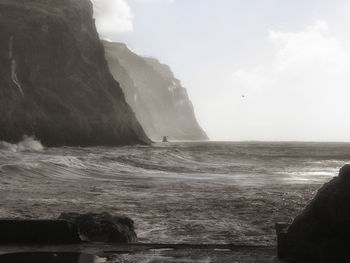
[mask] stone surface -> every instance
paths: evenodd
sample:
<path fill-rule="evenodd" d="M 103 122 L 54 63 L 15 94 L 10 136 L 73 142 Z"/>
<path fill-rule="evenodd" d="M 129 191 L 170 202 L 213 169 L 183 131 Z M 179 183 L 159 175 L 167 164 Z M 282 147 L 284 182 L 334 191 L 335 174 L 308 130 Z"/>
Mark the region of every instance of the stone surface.
<path fill-rule="evenodd" d="M 78 235 L 76 224 L 61 220 L 0 220 L 0 244 L 33 244 L 37 243 L 44 244 L 66 244 L 77 243 L 81 241 Z"/>
<path fill-rule="evenodd" d="M 123 216 L 113 216 L 110 214 L 105 212 L 100 214 L 92 213 L 83 214 L 73 213 L 62 213 L 58 219 L 65 220 L 69 221 L 76 224 L 80 235 L 83 240 L 88 241 L 110 242 L 119 243 L 134 243 L 138 240 L 134 229 L 134 222 L 130 218 Z"/>
<path fill-rule="evenodd" d="M 180 80 L 176 79 L 169 66 L 160 63 L 157 59 L 142 57 L 130 51 L 125 44 L 118 43 L 114 43 L 103 41 L 106 56 L 111 72 L 116 80 L 120 83 L 126 97 L 127 102 L 130 104 L 147 135 L 153 140 L 161 141 L 163 136 L 167 136 L 169 140 L 208 140 L 206 133 L 201 128 L 197 121 L 192 104 L 188 96 L 187 91 L 182 85 Z"/>
<path fill-rule="evenodd" d="M 350 165 L 346 165 L 340 169 L 339 175 L 319 189 L 318 193 L 300 215 L 296 217 L 291 225 L 288 229 L 287 238 L 283 245 L 283 250 L 287 249 L 288 253 L 284 257 L 291 262 L 350 262 Z"/>
<path fill-rule="evenodd" d="M 47 146 L 76 145 L 80 146 L 133 144 L 149 142 L 137 120 L 132 110 L 126 102 L 121 89 L 110 73 L 104 55 L 104 50 L 95 27 L 92 5 L 89 0 L 2 0 L 0 6 L 0 140 L 11 142 L 18 142 L 23 135 L 34 136 Z"/>
<path fill-rule="evenodd" d="M 93 255 L 76 252 L 74 253 L 70 252 L 60 253 L 54 252 L 38 253 L 29 252 L 25 253 L 17 253 L 2 255 L 0 255 L 0 259 L 1 263 L 95 263 L 103 261 Z"/>
<path fill-rule="evenodd" d="M 288 257 L 289 250 L 288 249 L 288 228 L 290 225 L 291 224 L 281 223 L 277 223 L 276 222 L 275 227 L 277 238 L 277 245 L 278 243 L 277 250 L 277 254 L 279 258 L 284 258 Z"/>

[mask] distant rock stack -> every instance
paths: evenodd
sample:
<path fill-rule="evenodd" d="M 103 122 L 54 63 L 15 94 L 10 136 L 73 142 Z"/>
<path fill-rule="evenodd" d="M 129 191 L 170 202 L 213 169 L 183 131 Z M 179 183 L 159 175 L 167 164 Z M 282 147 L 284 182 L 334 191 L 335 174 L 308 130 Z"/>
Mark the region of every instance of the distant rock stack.
<path fill-rule="evenodd" d="M 277 225 L 279 257 L 289 262 L 298 262 L 343 263 L 350 262 L 350 165 L 346 165 L 340 169 L 339 175 L 319 189 L 318 193 L 300 215 L 296 217 L 291 225 L 283 230 L 281 225 Z"/>
<path fill-rule="evenodd" d="M 104 50 L 95 27 L 92 4 L 89 0 L 13 0 L 9 1 L 0 1 L 0 117 L 0 141 L 17 142 L 25 135 L 34 136 L 47 146 L 75 145 L 80 146 L 133 144 L 150 142 L 136 118 L 132 110 L 125 100 L 123 92 L 109 71 L 104 55 Z"/>
<path fill-rule="evenodd" d="M 193 106 L 189 98 L 186 90 L 175 77 L 169 66 L 162 64 L 157 60 L 153 58 L 148 58 L 140 56 L 130 51 L 125 44 L 118 43 L 114 43 L 103 41 L 106 57 L 111 72 L 116 80 L 120 83 L 126 97 L 127 101 L 133 109 L 137 118 L 140 122 L 146 133 L 152 140 L 161 141 L 165 134 L 169 140 L 208 140 L 207 136 L 198 123 L 195 116 Z"/>

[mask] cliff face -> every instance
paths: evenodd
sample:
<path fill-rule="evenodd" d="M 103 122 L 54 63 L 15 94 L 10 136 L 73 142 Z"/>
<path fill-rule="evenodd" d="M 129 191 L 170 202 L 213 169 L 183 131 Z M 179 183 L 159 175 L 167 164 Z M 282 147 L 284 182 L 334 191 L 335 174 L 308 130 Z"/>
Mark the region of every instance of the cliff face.
<path fill-rule="evenodd" d="M 134 113 L 126 102 L 122 91 L 110 73 L 105 59 L 103 46 L 99 39 L 92 16 L 92 6 L 89 0 L 1 0 L 0 6 L 0 140 L 17 141 L 25 134 L 34 135 L 46 145 L 50 146 L 63 145 L 112 145 L 142 143 L 149 141 L 143 130 L 136 119 Z"/>
<path fill-rule="evenodd" d="M 189 100 L 186 89 L 182 87 L 180 81 L 175 78 L 169 67 L 152 58 L 145 58 L 137 55 L 132 52 L 123 44 L 103 41 L 106 56 L 111 72 L 116 80 L 119 81 L 126 97 L 127 102 L 130 104 L 147 135 L 154 140 L 159 140 L 164 136 L 169 136 L 169 139 L 178 140 L 207 140 L 208 138 L 204 131 L 200 127 L 196 119 L 191 101 Z"/>

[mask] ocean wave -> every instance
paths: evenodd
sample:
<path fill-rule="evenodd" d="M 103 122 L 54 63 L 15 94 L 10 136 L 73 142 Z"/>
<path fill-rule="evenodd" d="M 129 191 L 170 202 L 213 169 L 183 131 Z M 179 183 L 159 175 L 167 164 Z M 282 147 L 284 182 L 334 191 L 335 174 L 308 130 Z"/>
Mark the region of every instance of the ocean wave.
<path fill-rule="evenodd" d="M 177 143 L 148 146 L 98 147 L 73 147 L 43 148 L 37 145 L 35 139 L 28 139 L 16 144 L 1 143 L 0 158 L 0 190 L 3 198 L 0 198 L 0 211 L 3 217 L 42 218 L 56 218 L 61 211 L 99 212 L 104 211 L 126 214 L 134 219 L 140 242 L 207 243 L 226 243 L 264 245 L 272 245 L 275 241 L 274 222 L 283 221 L 287 222 L 299 212 L 315 193 L 319 186 L 337 174 L 337 170 L 345 163 L 349 162 L 350 144 L 342 147 L 331 144 L 310 145 L 260 144 L 226 143 Z"/>
<path fill-rule="evenodd" d="M 40 141 L 37 140 L 32 137 L 24 135 L 23 140 L 17 143 L 18 144 L 13 144 L 8 142 L 2 141 L 0 141 L 0 151 L 18 152 L 29 151 L 42 151 L 44 148 Z"/>

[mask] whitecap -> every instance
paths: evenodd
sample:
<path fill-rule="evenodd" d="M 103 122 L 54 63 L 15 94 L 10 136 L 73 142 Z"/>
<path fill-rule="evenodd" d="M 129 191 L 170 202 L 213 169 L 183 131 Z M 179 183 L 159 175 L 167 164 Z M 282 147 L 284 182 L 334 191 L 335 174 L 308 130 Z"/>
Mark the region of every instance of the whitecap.
<path fill-rule="evenodd" d="M 17 143 L 18 144 L 14 144 L 4 141 L 0 141 L 0 150 L 5 151 L 15 152 L 30 151 L 40 151 L 44 148 L 40 141 L 37 140 L 32 137 L 24 135 L 23 140 Z"/>

